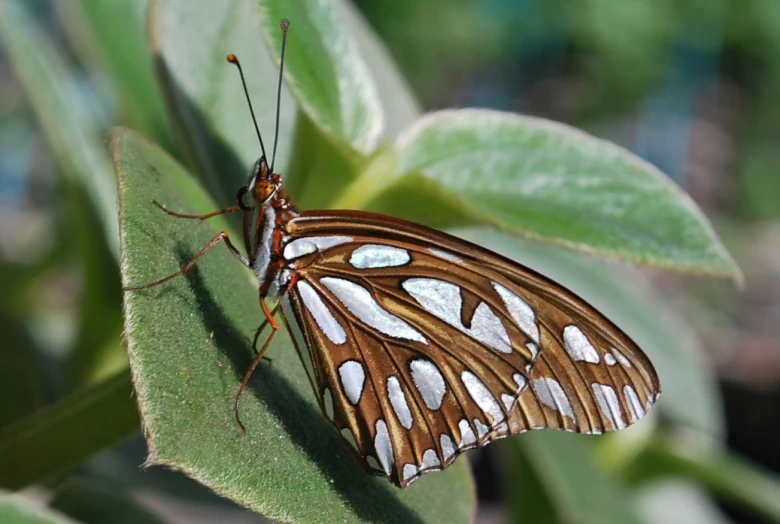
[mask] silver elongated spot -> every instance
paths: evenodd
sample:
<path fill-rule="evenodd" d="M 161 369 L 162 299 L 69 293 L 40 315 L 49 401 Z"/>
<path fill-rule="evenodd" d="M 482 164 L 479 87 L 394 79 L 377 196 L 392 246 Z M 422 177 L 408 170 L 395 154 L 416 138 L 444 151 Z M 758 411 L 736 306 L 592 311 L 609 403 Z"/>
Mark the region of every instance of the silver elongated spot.
<path fill-rule="evenodd" d="M 505 419 L 504 413 L 497 401 L 490 391 L 478 377 L 469 371 L 462 371 L 461 378 L 470 396 L 483 412 L 485 412 L 491 419 L 491 424 L 495 425 Z"/>
<path fill-rule="evenodd" d="M 479 419 L 474 419 L 473 421 L 476 428 L 477 428 L 477 432 L 480 439 L 481 439 L 488 433 L 490 428 L 486 425 L 482 423 Z"/>
<path fill-rule="evenodd" d="M 311 314 L 320 329 L 331 342 L 337 345 L 345 344 L 346 340 L 346 335 L 344 330 L 320 296 L 312 286 L 304 280 L 299 280 L 296 286 L 296 288 L 303 301 L 306 308 Z"/>
<path fill-rule="evenodd" d="M 407 264 L 411 259 L 409 254 L 406 250 L 387 245 L 373 244 L 367 244 L 359 247 L 353 251 L 349 261 L 352 266 L 359 269 L 383 268 L 401 266 Z"/>
<path fill-rule="evenodd" d="M 600 361 L 599 353 L 591 343 L 583 332 L 577 326 L 569 325 L 564 328 L 563 337 L 565 347 L 570 356 L 576 361 L 585 361 L 591 363 L 598 364 Z"/>
<path fill-rule="evenodd" d="M 591 387 L 598 404 L 602 412 L 612 423 L 617 430 L 627 427 L 623 418 L 616 392 L 611 386 L 595 383 L 593 383 Z"/>
<path fill-rule="evenodd" d="M 563 388 L 558 381 L 548 378 L 541 378 L 533 381 L 532 385 L 535 393 L 539 401 L 543 404 L 559 412 L 563 415 L 567 416 L 576 422 L 576 416 L 570 401 Z"/>
<path fill-rule="evenodd" d="M 343 363 L 339 368 L 340 381 L 345 394 L 353 405 L 358 405 L 363 391 L 365 380 L 365 371 L 362 365 L 358 361 L 351 360 Z"/>
<path fill-rule="evenodd" d="M 332 396 L 330 390 L 326 387 L 323 393 L 323 403 L 325 408 L 325 412 L 328 419 L 332 421 L 334 420 L 334 406 Z"/>
<path fill-rule="evenodd" d="M 361 286 L 345 279 L 330 277 L 324 277 L 319 281 L 328 288 L 347 308 L 353 314 L 360 320 L 372 328 L 390 337 L 411 340 L 427 344 L 425 337 L 403 320 L 382 308 L 372 296 L 370 292 Z"/>
<path fill-rule="evenodd" d="M 423 459 L 421 464 L 420 469 L 427 469 L 441 466 L 441 464 L 435 450 L 433 449 L 427 449 L 423 455 Z"/>
<path fill-rule="evenodd" d="M 388 396 L 396 416 L 403 427 L 408 430 L 411 429 L 413 422 L 413 418 L 404 393 L 402 389 L 399 380 L 394 376 L 390 376 L 387 381 L 387 388 Z"/>
<path fill-rule="evenodd" d="M 517 373 L 513 375 L 513 379 L 514 381 L 517 385 L 519 389 L 521 389 L 525 387 L 527 382 L 526 378 L 521 375 L 521 374 Z"/>
<path fill-rule="evenodd" d="M 505 406 L 507 411 L 511 411 L 513 407 L 515 401 L 515 397 L 506 394 L 502 394 L 501 396 L 502 402 L 503 402 Z"/>
<path fill-rule="evenodd" d="M 374 441 L 374 446 L 383 469 L 388 476 L 391 474 L 391 468 L 394 463 L 394 455 L 392 445 L 386 424 L 383 419 L 378 419 L 375 426 L 376 433 Z"/>
<path fill-rule="evenodd" d="M 632 386 L 626 385 L 623 389 L 623 393 L 630 411 L 631 422 L 636 422 L 644 416 L 645 410 L 640 401 L 636 392 Z"/>
<path fill-rule="evenodd" d="M 629 359 L 625 357 L 625 355 L 615 348 L 612 348 L 612 352 L 614 356 L 617 360 L 622 365 L 625 367 L 631 368 L 632 367 L 631 363 Z"/>
<path fill-rule="evenodd" d="M 497 282 L 492 282 L 492 285 L 502 300 L 513 319 L 523 332 L 525 332 L 536 344 L 540 344 L 540 336 L 538 327 L 536 324 L 534 311 L 527 302 L 511 291 Z"/>
<path fill-rule="evenodd" d="M 464 449 L 475 444 L 476 442 L 476 437 L 470 425 L 466 419 L 461 419 L 458 424 L 458 427 L 461 434 L 461 439 L 458 447 L 461 449 Z"/>
<path fill-rule="evenodd" d="M 605 363 L 609 366 L 613 366 L 617 364 L 617 361 L 614 356 L 610 353 L 606 353 L 604 356 Z"/>
<path fill-rule="evenodd" d="M 440 444 L 442 449 L 443 455 L 445 462 L 449 460 L 455 453 L 455 447 L 454 443 L 452 439 L 449 435 L 445 434 L 441 434 L 440 439 Z"/>
<path fill-rule="evenodd" d="M 429 248 L 429 251 L 436 256 L 445 260 L 456 263 L 461 263 L 464 261 L 455 255 L 447 251 L 440 250 L 435 248 Z"/>
<path fill-rule="evenodd" d="M 405 481 L 417 475 L 418 473 L 418 467 L 413 464 L 405 464 L 403 468 L 403 480 Z"/>
<path fill-rule="evenodd" d="M 427 311 L 460 331 L 502 353 L 511 354 L 512 350 L 509 336 L 500 320 L 486 303 L 482 302 L 476 309 L 472 318 L 470 328 L 466 328 L 462 323 L 461 318 L 462 300 L 460 289 L 457 285 L 442 280 L 423 278 L 409 278 L 402 283 L 402 287 Z"/>
<path fill-rule="evenodd" d="M 283 256 L 288 262 L 306 255 L 311 254 L 317 251 L 322 251 L 335 246 L 353 241 L 353 238 L 345 236 L 313 236 L 298 238 L 287 244 L 283 250 Z"/>
<path fill-rule="evenodd" d="M 443 377 L 437 367 L 432 362 L 427 360 L 418 359 L 410 361 L 409 365 L 412 379 L 424 402 L 427 407 L 434 411 L 440 409 L 444 395 L 446 392 L 446 385 Z"/>

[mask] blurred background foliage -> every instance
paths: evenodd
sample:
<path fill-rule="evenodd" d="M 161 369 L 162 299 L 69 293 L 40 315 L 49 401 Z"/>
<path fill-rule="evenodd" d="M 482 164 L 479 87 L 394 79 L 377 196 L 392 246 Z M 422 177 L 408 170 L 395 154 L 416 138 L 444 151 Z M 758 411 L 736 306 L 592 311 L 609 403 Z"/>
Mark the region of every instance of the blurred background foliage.
<path fill-rule="evenodd" d="M 622 144 L 658 166 L 689 192 L 710 218 L 745 273 L 745 287 L 738 291 L 730 283 L 644 270 L 667 309 L 695 330 L 718 375 L 728 448 L 769 470 L 780 471 L 780 171 L 780 3 L 775 0 L 402 0 L 357 0 L 353 1 L 385 43 L 425 109 L 467 106 L 491 107 L 563 121 Z M 0 438 L 0 453 L 11 453 L 20 423 L 53 428 L 58 423 L 34 412 L 63 400 L 77 416 L 99 396 L 107 377 L 126 375 L 115 230 L 106 225 L 115 210 L 114 177 L 105 143 L 108 128 L 120 124 L 135 128 L 180 159 L 156 82 L 144 27 L 146 1 L 21 1 L 33 24 L 25 27 L 0 24 L 0 110 Z M 103 522 L 122 514 L 134 516 L 128 521 L 208 521 L 226 517 L 248 522 L 254 517 L 180 475 L 157 468 L 140 472 L 145 450 L 134 411 L 111 414 L 106 441 L 123 443 L 94 457 L 90 448 L 72 454 L 69 472 L 42 479 L 23 493 L 83 522 Z M 638 451 L 623 441 L 621 459 L 612 445 L 593 454 L 622 484 L 604 498 L 620 498 L 632 484 L 642 483 L 641 514 L 645 522 L 758 522 L 778 518 L 780 494 L 770 476 L 730 454 L 709 462 L 674 452 L 660 439 Z M 505 455 L 522 464 L 529 461 L 516 451 L 488 451 L 471 454 L 479 485 L 479 521 L 579 521 L 577 496 L 550 497 L 530 464 L 501 472 Z M 58 90 L 29 89 L 23 75 L 35 68 Z M 41 441 L 55 454 L 65 435 L 78 440 L 79 434 L 55 433 L 55 440 Z M 14 42 L 36 46 L 35 53 L 9 52 Z M 594 467 L 587 452 L 573 467 Z M 124 24 L 103 24 L 101 19 L 124 20 Z M 11 59 L 36 62 L 22 68 Z M 14 476 L 0 470 L 0 481 Z M 129 389 L 110 393 L 129 396 Z"/>

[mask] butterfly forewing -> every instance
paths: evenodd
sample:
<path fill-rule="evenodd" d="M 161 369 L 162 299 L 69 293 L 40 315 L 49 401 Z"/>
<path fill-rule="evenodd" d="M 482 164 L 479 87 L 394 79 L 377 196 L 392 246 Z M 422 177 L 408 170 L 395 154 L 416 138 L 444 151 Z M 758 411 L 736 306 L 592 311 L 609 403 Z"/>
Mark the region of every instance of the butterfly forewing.
<path fill-rule="evenodd" d="M 598 433 L 620 429 L 641 418 L 660 392 L 657 376 L 649 360 L 625 334 L 581 299 L 545 277 L 482 248 L 438 231 L 397 219 L 363 212 L 322 211 L 300 215 L 287 224 L 283 257 L 295 266 L 292 284 L 282 302 L 284 315 L 323 409 L 367 469 L 405 487 L 423 473 L 444 468 L 462 451 L 528 429 L 554 428 L 586 433 Z"/>

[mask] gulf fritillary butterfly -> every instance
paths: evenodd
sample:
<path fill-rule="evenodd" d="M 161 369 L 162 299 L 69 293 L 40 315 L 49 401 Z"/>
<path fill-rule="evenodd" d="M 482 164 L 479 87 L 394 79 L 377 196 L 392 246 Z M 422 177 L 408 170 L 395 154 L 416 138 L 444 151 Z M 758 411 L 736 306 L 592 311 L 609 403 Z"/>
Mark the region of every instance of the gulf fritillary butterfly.
<path fill-rule="evenodd" d="M 269 323 L 271 331 L 243 379 L 235 400 L 235 416 L 242 429 L 238 400 L 278 329 L 275 315 L 280 312 L 311 382 L 321 409 L 368 472 L 384 476 L 401 488 L 409 485 L 422 474 L 447 468 L 461 452 L 519 432 L 547 428 L 594 434 L 622 429 L 642 418 L 661 393 L 658 377 L 649 359 L 627 335 L 579 297 L 544 276 L 481 247 L 433 229 L 388 216 L 361 211 L 339 210 L 298 211 L 282 186 L 281 175 L 274 172 L 274 157 L 269 168 L 239 60 L 232 54 L 227 59 L 238 67 L 263 154 L 254 166 L 247 184 L 239 189 L 234 206 L 203 215 L 178 214 L 155 202 L 165 213 L 182 218 L 205 219 L 221 214 L 241 212 L 245 256 L 234 246 L 226 232 L 220 232 L 180 271 L 150 284 L 124 288 L 133 291 L 159 285 L 187 272 L 207 251 L 222 241 L 239 261 L 253 270 L 260 283 L 260 303 L 265 319 L 255 338 L 255 348 L 262 329 Z M 284 19 L 281 61 L 283 66 L 288 22 Z M 253 199 L 254 207 L 243 202 L 246 194 Z"/>

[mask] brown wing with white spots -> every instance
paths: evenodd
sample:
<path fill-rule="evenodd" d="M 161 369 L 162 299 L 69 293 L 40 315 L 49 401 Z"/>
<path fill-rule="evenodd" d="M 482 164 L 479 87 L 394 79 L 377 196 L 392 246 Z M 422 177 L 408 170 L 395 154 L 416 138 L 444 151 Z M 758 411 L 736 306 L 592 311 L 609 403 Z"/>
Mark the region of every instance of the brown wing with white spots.
<path fill-rule="evenodd" d="M 404 488 L 423 473 L 445 468 L 464 450 L 528 429 L 554 428 L 593 434 L 622 429 L 642 417 L 661 391 L 657 376 L 645 354 L 620 330 L 581 299 L 545 277 L 483 248 L 428 228 L 386 216 L 346 211 L 305 213 L 288 224 L 284 257 L 293 267 L 293 283 L 283 301 L 285 317 L 323 409 L 367 469 Z"/>

